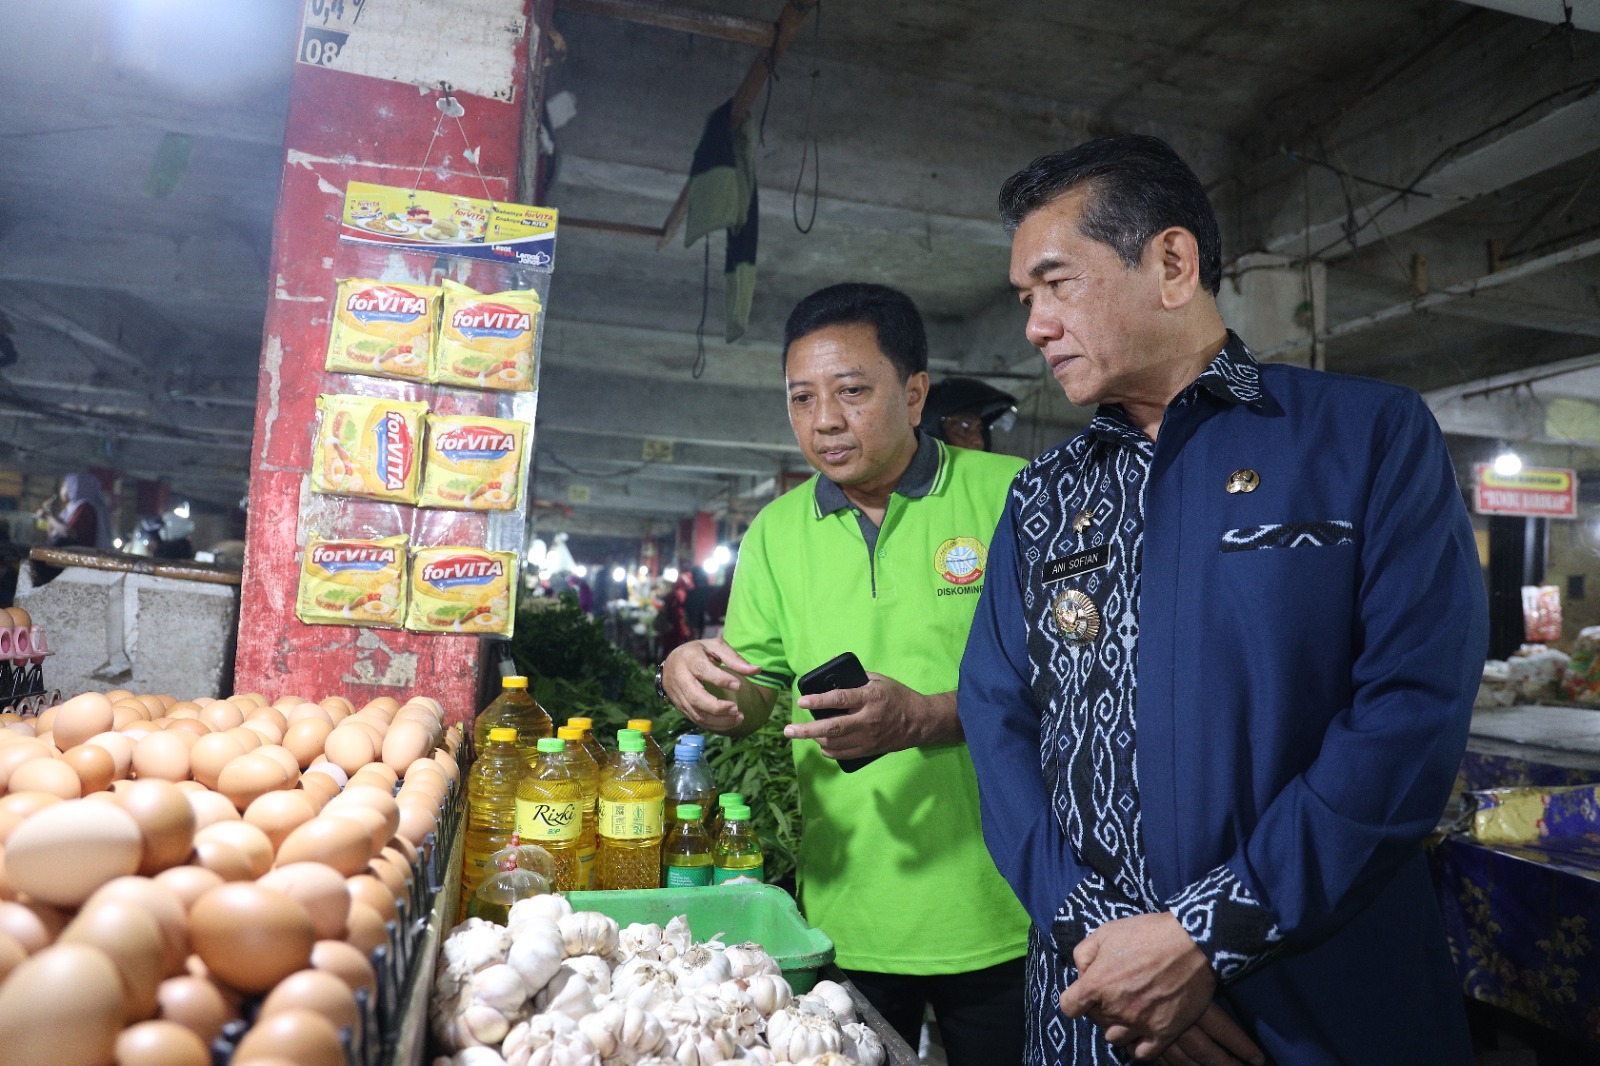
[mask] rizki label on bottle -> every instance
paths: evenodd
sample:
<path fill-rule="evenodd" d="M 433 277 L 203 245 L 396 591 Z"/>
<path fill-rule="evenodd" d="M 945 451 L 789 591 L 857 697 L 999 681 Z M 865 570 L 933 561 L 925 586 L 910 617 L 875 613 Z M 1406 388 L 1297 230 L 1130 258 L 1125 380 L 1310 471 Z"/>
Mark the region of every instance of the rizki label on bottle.
<path fill-rule="evenodd" d="M 713 884 L 713 866 L 674 866 L 670 865 L 666 867 L 664 887 L 670 888 L 685 887 L 705 887 Z"/>
<path fill-rule="evenodd" d="M 719 867 L 714 867 L 713 880 L 715 885 L 730 884 L 759 884 L 764 883 L 764 862 L 753 867 L 734 869 Z"/>
<path fill-rule="evenodd" d="M 597 831 L 600 836 L 612 839 L 644 839 L 661 836 L 663 832 L 663 808 L 660 802 L 648 803 L 612 801 L 601 798 L 599 802 Z"/>
<path fill-rule="evenodd" d="M 558 803 L 523 800 L 519 798 L 516 804 L 516 829 L 523 839 L 532 842 L 544 841 L 563 842 L 577 839 L 582 829 L 581 809 L 577 802 Z"/>

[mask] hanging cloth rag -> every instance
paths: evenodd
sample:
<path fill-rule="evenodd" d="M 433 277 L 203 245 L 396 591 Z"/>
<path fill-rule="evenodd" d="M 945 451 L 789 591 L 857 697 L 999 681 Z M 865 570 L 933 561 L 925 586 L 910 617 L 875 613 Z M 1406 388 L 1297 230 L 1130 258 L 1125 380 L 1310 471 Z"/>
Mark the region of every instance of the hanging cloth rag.
<path fill-rule="evenodd" d="M 733 342 L 746 333 L 755 285 L 758 230 L 758 200 L 754 162 L 755 129 L 747 120 L 736 131 L 730 127 L 731 98 L 710 114 L 691 165 L 685 232 L 685 247 L 717 230 L 726 230 L 725 293 L 726 341 Z"/>

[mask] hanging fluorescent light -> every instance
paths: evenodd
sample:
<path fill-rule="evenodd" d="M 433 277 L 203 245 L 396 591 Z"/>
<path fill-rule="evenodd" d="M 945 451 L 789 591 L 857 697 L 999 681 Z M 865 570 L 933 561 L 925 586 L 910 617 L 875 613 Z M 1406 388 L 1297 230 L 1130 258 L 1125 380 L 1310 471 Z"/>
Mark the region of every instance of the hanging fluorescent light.
<path fill-rule="evenodd" d="M 627 570 L 623 567 L 619 565 L 613 569 L 611 576 L 613 583 L 621 584 L 625 582 L 627 577 Z"/>

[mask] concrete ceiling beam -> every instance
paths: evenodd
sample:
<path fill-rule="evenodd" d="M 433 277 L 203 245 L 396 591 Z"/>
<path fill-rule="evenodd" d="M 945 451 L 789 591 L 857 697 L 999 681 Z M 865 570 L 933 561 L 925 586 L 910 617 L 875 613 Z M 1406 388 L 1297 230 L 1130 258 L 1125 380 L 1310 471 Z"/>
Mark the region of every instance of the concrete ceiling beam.
<path fill-rule="evenodd" d="M 1352 89 L 1352 101 L 1315 126 L 1261 133 L 1254 142 L 1280 146 L 1272 156 L 1240 172 L 1247 196 L 1221 189 L 1219 201 L 1241 203 L 1238 252 L 1262 249 L 1289 256 L 1317 255 L 1336 257 L 1426 223 L 1486 195 L 1600 149 L 1600 95 L 1592 86 L 1600 71 L 1600 57 L 1592 47 L 1570 53 L 1551 44 L 1545 26 L 1487 15 L 1457 22 L 1423 52 L 1398 67 L 1378 89 Z M 1327 100 L 1307 100 L 1311 113 L 1334 106 Z M 1299 116 L 1307 109 L 1288 107 L 1279 112 Z"/>
<path fill-rule="evenodd" d="M 541 373 L 538 426 L 628 438 L 648 437 L 709 446 L 735 446 L 778 454 L 799 453 L 786 421 L 782 391 L 679 385 L 596 372 L 585 372 L 561 366 L 546 366 Z"/>
<path fill-rule="evenodd" d="M 817 233 L 836 231 L 842 233 L 891 233 L 1010 249 L 1010 240 L 994 214 L 960 216 L 824 195 L 817 197 Z M 579 155 L 560 155 L 552 195 L 558 200 L 563 187 L 623 194 L 653 201 L 671 203 L 681 185 L 682 172 Z M 791 222 L 793 188 L 774 184 L 762 184 L 761 215 L 773 222 Z"/>
<path fill-rule="evenodd" d="M 1355 334 L 1390 321 L 1405 318 L 1420 312 L 1438 308 L 1452 301 L 1516 282 L 1543 272 L 1600 254 L 1600 237 L 1545 256 L 1524 262 L 1504 270 L 1460 283 L 1368 314 L 1345 320 L 1327 328 L 1317 339 L 1330 341 Z M 1264 362 L 1307 348 L 1309 340 L 1286 342 L 1259 354 Z"/>
<path fill-rule="evenodd" d="M 1576 29 L 1592 32 L 1600 32 L 1600 5 L 1582 0 L 1495 0 L 1462 0 L 1466 3 L 1550 24 L 1561 24 L 1568 19 Z"/>
<path fill-rule="evenodd" d="M 775 30 L 773 23 L 743 16 L 704 11 L 661 0 L 555 0 L 558 10 L 615 19 L 653 27 L 768 48 L 773 44 Z"/>
<path fill-rule="evenodd" d="M 1478 293 L 1467 299 L 1452 300 L 1432 308 L 1432 312 L 1448 317 L 1522 328 L 1535 331 L 1581 336 L 1600 336 L 1600 311 L 1592 298 L 1563 306 L 1560 296 L 1541 281 L 1537 287 L 1515 284 L 1507 286 L 1497 295 Z M 1404 283 L 1349 271 L 1330 271 L 1329 280 L 1334 295 L 1346 312 L 1374 310 L 1411 300 L 1415 296 Z M 1355 317 L 1351 312 L 1339 317 Z"/>
<path fill-rule="evenodd" d="M 608 436 L 546 426 L 541 423 L 536 431 L 535 444 L 541 462 L 551 454 L 569 459 L 575 464 L 605 464 L 612 467 L 641 467 L 641 473 L 767 476 L 800 463 L 798 457 L 767 451 L 750 450 L 738 444 L 707 445 L 670 442 L 671 458 L 646 460 L 645 455 L 653 441 L 643 437 Z"/>

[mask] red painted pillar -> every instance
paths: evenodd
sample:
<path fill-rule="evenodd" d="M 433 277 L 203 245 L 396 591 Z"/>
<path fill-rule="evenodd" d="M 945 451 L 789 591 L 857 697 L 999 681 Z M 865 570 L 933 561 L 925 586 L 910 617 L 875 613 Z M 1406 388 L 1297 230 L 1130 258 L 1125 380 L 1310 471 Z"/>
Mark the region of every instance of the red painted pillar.
<path fill-rule="evenodd" d="M 710 512 L 698 511 L 694 517 L 694 524 L 692 554 L 694 566 L 701 566 L 710 558 L 717 544 L 717 523 L 716 516 Z"/>
<path fill-rule="evenodd" d="M 337 231 L 345 187 L 352 181 L 411 186 L 425 157 L 430 159 L 422 188 L 483 198 L 484 184 L 463 150 L 481 145 L 478 166 L 494 200 L 519 200 L 519 169 L 527 109 L 537 106 L 539 84 L 529 84 L 528 41 L 548 37 L 533 28 L 548 25 L 549 0 L 526 0 L 529 30 L 515 45 L 514 92 L 509 102 L 457 91 L 466 140 L 450 120 L 429 152 L 439 115 L 436 93 L 421 93 L 416 85 L 296 63 L 292 78 L 282 184 L 274 226 L 269 294 L 258 393 L 235 682 L 236 691 L 257 691 L 273 697 L 292 692 L 314 699 L 341 693 L 359 705 L 380 695 L 433 694 L 455 718 L 470 716 L 477 701 L 481 652 L 478 638 L 301 624 L 293 615 L 300 567 L 296 556 L 298 515 L 310 465 L 316 395 L 340 389 L 322 369 L 336 282 Z"/>

